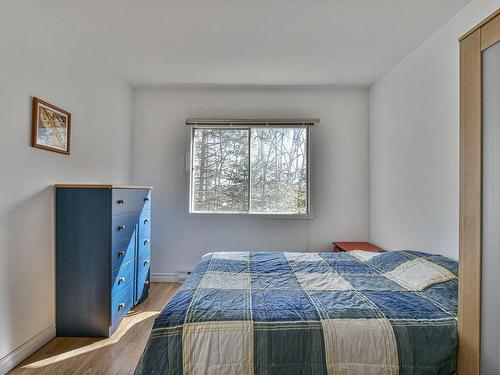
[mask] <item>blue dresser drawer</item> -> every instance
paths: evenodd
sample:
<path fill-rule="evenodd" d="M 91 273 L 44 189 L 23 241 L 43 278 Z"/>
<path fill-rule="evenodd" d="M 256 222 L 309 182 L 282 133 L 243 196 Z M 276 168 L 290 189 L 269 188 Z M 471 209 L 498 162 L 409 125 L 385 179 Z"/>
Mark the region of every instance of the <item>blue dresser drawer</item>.
<path fill-rule="evenodd" d="M 138 254 L 140 255 L 147 251 L 149 251 L 151 247 L 150 231 L 148 230 L 141 232 L 139 235 L 139 250 Z"/>
<path fill-rule="evenodd" d="M 137 280 L 137 292 L 136 303 L 141 301 L 145 299 L 148 295 L 148 293 L 150 286 L 150 272 L 148 271 L 139 276 Z"/>
<path fill-rule="evenodd" d="M 143 232 L 148 231 L 149 233 L 151 226 L 151 210 L 149 209 L 147 210 L 143 210 L 140 217 L 139 222 L 139 232 Z"/>
<path fill-rule="evenodd" d="M 113 296 L 119 294 L 124 290 L 130 285 L 131 285 L 134 278 L 134 260 L 124 264 L 119 268 L 112 273 L 112 279 L 111 283 L 112 293 Z"/>
<path fill-rule="evenodd" d="M 151 207 L 151 190 L 146 190 L 145 192 L 146 196 L 144 198 L 144 204 L 142 208 L 145 210 L 150 209 Z"/>
<path fill-rule="evenodd" d="M 137 229 L 137 222 L 141 212 L 134 212 L 128 214 L 113 216 L 112 219 L 112 242 L 115 243 L 119 241 L 130 241 Z"/>
<path fill-rule="evenodd" d="M 135 255 L 135 249 L 136 235 L 134 232 L 131 237 L 127 239 L 122 240 L 112 244 L 112 269 L 113 271 L 120 267 L 121 265 L 126 263 L 134 259 Z"/>
<path fill-rule="evenodd" d="M 137 274 L 140 275 L 146 272 L 150 269 L 150 251 L 148 250 L 142 254 L 138 257 Z"/>
<path fill-rule="evenodd" d="M 112 189 L 112 215 L 117 215 L 136 211 L 140 211 L 143 209 L 148 209 L 152 206 L 150 201 L 151 197 L 150 190 L 144 189 Z"/>
<path fill-rule="evenodd" d="M 111 309 L 111 331 L 114 331 L 128 311 L 132 308 L 134 304 L 133 297 L 133 285 L 131 285 L 120 293 L 112 297 Z"/>

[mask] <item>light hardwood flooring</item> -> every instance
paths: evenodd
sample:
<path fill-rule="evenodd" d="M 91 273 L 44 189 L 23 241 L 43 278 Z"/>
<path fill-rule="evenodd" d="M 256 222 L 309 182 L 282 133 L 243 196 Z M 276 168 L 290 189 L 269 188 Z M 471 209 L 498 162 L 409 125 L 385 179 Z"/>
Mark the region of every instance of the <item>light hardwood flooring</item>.
<path fill-rule="evenodd" d="M 179 288 L 180 284 L 174 283 L 152 283 L 149 297 L 143 302 L 128 313 L 113 336 L 105 339 L 91 338 L 80 338 L 56 337 L 47 344 L 24 361 L 8 374 L 13 375 L 51 374 L 133 374 L 134 370 L 143 351 L 155 318 Z"/>

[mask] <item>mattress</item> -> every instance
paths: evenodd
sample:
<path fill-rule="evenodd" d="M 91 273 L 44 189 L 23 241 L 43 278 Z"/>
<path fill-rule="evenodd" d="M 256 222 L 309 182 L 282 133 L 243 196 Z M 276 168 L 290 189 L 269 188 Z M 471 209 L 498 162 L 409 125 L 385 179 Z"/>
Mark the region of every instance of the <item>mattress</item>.
<path fill-rule="evenodd" d="M 264 252 L 216 252 L 205 255 L 177 293 L 157 317 L 144 352 L 136 369 L 136 374 L 452 374 L 456 371 L 457 328 L 457 281 L 458 263 L 442 256 L 413 251 L 398 251 L 377 253 L 358 251 L 336 253 Z"/>

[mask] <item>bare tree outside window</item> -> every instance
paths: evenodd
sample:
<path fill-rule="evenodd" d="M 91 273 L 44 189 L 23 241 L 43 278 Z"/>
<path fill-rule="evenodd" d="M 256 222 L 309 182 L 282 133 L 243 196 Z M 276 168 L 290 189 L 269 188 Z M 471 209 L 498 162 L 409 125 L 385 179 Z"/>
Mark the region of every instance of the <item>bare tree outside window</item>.
<path fill-rule="evenodd" d="M 258 213 L 302 214 L 307 213 L 307 132 L 305 128 L 253 128 L 251 132 L 251 156 L 250 160 L 251 182 L 251 204 L 250 211 Z"/>
<path fill-rule="evenodd" d="M 249 177 L 248 166 L 248 133 L 248 129 L 193 129 L 193 194 L 192 199 L 194 212 L 248 212 L 248 181 Z"/>
<path fill-rule="evenodd" d="M 308 130 L 304 127 L 250 127 L 248 128 L 194 128 L 192 134 L 191 212 L 210 213 L 277 214 L 308 214 Z"/>

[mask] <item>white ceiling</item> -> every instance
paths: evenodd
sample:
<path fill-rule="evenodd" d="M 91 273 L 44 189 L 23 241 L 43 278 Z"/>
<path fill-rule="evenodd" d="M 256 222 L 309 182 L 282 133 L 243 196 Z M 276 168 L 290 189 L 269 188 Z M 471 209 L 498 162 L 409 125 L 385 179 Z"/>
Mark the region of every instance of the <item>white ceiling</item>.
<path fill-rule="evenodd" d="M 467 4 L 469 0 L 181 0 L 37 0 L 52 14 L 108 60 L 109 64 L 134 86 L 178 84 L 257 85 L 319 85 L 346 84 L 369 85 L 396 64 Z"/>

